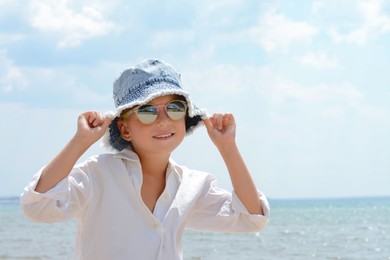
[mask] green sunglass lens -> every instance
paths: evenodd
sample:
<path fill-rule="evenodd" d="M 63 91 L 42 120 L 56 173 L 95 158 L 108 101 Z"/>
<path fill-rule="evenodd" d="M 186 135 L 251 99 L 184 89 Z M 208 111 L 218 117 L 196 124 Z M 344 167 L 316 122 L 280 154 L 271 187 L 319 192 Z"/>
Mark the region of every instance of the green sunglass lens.
<path fill-rule="evenodd" d="M 157 118 L 159 113 L 159 109 L 156 106 L 152 105 L 142 105 L 136 110 L 136 114 L 139 120 L 144 124 L 150 124 L 154 122 Z M 174 101 L 169 103 L 166 105 L 166 111 L 168 115 L 171 119 L 176 121 L 179 120 L 185 115 L 186 111 L 186 106 L 184 102 L 178 101 Z"/>
<path fill-rule="evenodd" d="M 158 111 L 156 107 L 152 105 L 144 105 L 140 107 L 139 107 L 137 111 L 137 116 L 141 122 L 145 124 L 149 124 L 155 121 L 158 115 Z"/>
<path fill-rule="evenodd" d="M 186 110 L 184 103 L 176 101 L 169 103 L 166 108 L 167 113 L 172 120 L 178 120 L 182 118 L 185 114 Z"/>

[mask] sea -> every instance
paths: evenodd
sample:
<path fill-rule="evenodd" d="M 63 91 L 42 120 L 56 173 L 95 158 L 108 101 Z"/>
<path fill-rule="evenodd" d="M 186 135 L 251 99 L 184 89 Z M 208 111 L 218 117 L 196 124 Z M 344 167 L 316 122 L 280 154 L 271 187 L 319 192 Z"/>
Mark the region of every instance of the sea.
<path fill-rule="evenodd" d="M 184 247 L 184 259 L 201 260 L 242 260 L 263 259 L 272 260 L 289 259 L 293 260 L 318 259 L 351 260 L 355 259 L 372 260 L 390 260 L 390 197 L 376 198 L 320 199 L 290 200 L 270 199 L 271 215 L 269 224 L 261 233 L 241 234 L 234 234 L 186 231 L 183 239 Z M 28 260 L 51 259 L 72 259 L 76 229 L 76 225 L 74 221 L 52 224 L 44 224 L 31 222 L 23 216 L 20 210 L 18 198 L 0 198 L 0 259 L 24 259 Z"/>

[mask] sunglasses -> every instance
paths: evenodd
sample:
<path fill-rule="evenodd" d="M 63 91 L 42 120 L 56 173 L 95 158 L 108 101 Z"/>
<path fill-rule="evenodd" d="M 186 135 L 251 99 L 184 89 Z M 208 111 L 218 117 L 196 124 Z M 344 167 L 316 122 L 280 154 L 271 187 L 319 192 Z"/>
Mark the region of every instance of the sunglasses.
<path fill-rule="evenodd" d="M 121 117 L 126 119 L 133 113 L 135 113 L 140 122 L 146 125 L 149 125 L 156 121 L 160 112 L 160 108 L 163 107 L 166 113 L 171 120 L 176 121 L 180 120 L 185 116 L 187 109 L 187 102 L 180 100 L 174 100 L 166 104 L 158 105 L 154 105 L 148 104 L 137 106 L 124 113 Z"/>

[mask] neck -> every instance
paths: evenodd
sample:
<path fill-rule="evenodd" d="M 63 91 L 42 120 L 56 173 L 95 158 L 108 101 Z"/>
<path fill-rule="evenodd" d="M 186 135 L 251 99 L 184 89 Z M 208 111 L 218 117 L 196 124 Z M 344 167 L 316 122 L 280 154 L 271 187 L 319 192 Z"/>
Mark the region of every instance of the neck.
<path fill-rule="evenodd" d="M 156 177 L 161 177 L 165 178 L 166 171 L 169 163 L 169 156 L 171 155 L 167 154 L 169 155 L 147 155 L 149 156 L 141 155 L 137 155 L 139 156 L 142 168 L 143 174 L 152 175 Z"/>

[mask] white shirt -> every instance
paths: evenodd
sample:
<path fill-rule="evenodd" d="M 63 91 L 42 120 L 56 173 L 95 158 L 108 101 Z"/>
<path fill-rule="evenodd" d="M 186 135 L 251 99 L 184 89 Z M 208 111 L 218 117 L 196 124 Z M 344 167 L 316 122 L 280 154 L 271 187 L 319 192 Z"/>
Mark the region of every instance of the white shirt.
<path fill-rule="evenodd" d="M 215 178 L 205 172 L 195 171 L 178 165 L 171 159 L 167 171 L 166 187 L 157 202 L 153 213 L 146 207 L 141 197 L 142 173 L 138 156 L 132 150 L 126 149 L 116 154 L 105 154 L 89 158 L 86 162 L 75 166 L 69 176 L 60 182 L 52 189 L 45 193 L 38 193 L 34 191 L 42 171 L 37 173 L 21 195 L 20 200 L 22 209 L 26 216 L 35 221 L 42 222 L 56 222 L 75 218 L 79 221 L 75 249 L 75 259 L 154 259 L 172 260 L 183 258 L 182 245 L 182 236 L 185 228 L 213 231 L 232 232 L 257 232 L 267 225 L 269 213 L 269 205 L 264 195 L 259 192 L 264 215 L 250 215 L 235 193 L 231 193 L 215 187 Z"/>

